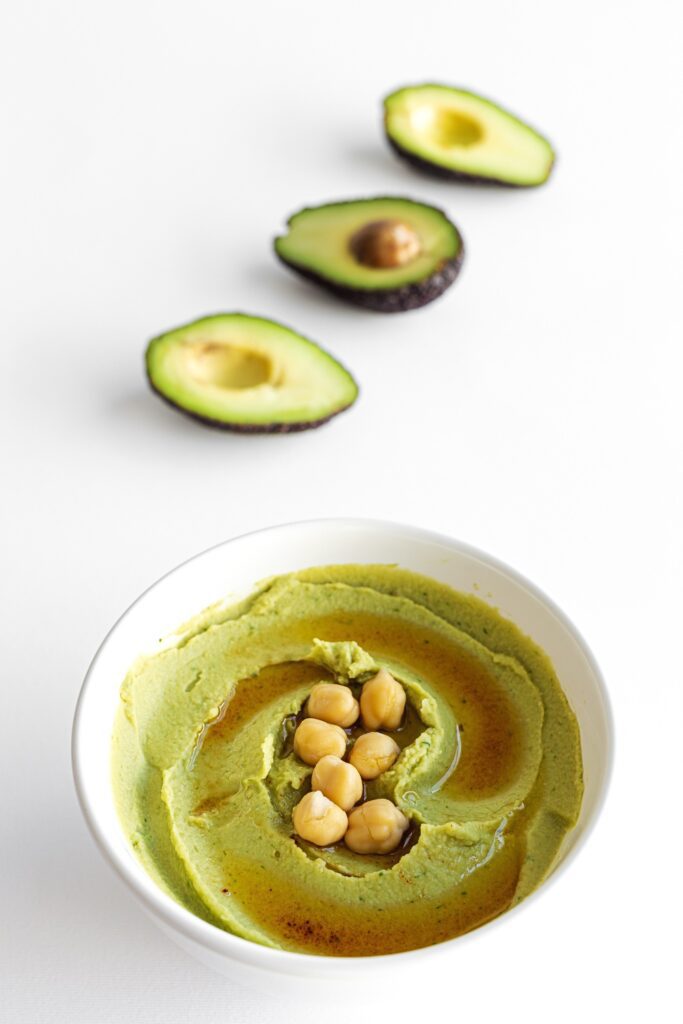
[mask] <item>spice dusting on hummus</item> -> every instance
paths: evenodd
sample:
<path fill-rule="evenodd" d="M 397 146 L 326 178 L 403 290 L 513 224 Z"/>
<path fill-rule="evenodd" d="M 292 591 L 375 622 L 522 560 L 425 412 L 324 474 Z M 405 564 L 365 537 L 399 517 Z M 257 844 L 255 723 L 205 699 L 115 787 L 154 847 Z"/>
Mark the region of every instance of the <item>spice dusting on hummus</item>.
<path fill-rule="evenodd" d="M 113 740 L 113 780 L 120 817 L 136 853 L 156 883 L 188 909 L 218 927 L 255 942 L 296 952 L 356 956 L 397 952 L 436 943 L 471 930 L 519 902 L 544 880 L 566 834 L 577 821 L 583 791 L 579 729 L 548 658 L 529 638 L 482 601 L 415 574 L 387 566 L 351 565 L 311 569 L 270 580 L 237 606 L 209 608 L 183 627 L 173 644 L 134 663 L 123 684 Z"/>

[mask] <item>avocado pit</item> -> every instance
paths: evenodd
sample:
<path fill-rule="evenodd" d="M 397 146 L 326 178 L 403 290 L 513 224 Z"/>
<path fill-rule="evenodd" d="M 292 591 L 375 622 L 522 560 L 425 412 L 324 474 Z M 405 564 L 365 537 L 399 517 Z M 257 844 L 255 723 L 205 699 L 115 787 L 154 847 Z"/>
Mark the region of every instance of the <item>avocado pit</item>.
<path fill-rule="evenodd" d="M 421 252 L 421 241 L 412 227 L 403 221 L 396 219 L 384 219 L 367 223 L 353 235 L 350 242 L 350 248 L 355 258 L 363 265 L 377 269 L 387 269 L 401 267 L 413 261 Z"/>

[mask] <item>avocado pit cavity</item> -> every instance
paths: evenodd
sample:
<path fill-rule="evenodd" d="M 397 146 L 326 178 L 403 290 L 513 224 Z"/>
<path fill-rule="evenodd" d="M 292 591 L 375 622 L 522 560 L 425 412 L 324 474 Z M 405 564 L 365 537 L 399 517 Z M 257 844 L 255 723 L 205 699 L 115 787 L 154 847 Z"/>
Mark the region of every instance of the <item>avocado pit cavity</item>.
<path fill-rule="evenodd" d="M 350 246 L 352 253 L 361 264 L 377 269 L 388 269 L 401 267 L 413 261 L 421 251 L 421 241 L 412 227 L 403 221 L 396 219 L 385 219 L 371 222 L 365 225 L 352 236 Z"/>
<path fill-rule="evenodd" d="M 416 108 L 412 113 L 411 120 L 414 130 L 418 133 L 430 138 L 434 144 L 444 148 L 459 147 L 469 147 L 481 141 L 484 136 L 482 125 L 476 120 L 460 112 L 446 107 L 430 104 L 424 104 Z"/>
<path fill-rule="evenodd" d="M 232 390 L 239 390 L 253 388 L 271 381 L 274 375 L 274 364 L 269 358 L 253 350 L 229 343 L 206 342 L 198 345 L 191 345 L 189 353 L 189 373 L 198 384 Z"/>

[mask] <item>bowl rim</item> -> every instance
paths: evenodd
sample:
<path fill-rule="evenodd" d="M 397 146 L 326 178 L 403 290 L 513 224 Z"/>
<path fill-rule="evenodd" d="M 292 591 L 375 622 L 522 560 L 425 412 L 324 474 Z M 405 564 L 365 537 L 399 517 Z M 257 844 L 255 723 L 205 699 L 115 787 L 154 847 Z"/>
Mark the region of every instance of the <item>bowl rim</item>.
<path fill-rule="evenodd" d="M 474 940 L 536 902 L 539 896 L 561 877 L 583 848 L 602 814 L 613 774 L 615 741 L 613 710 L 603 674 L 586 640 L 568 615 L 540 588 L 517 570 L 481 549 L 440 532 L 392 520 L 368 517 L 318 517 L 280 523 L 245 532 L 217 543 L 189 557 L 163 574 L 141 592 L 114 622 L 94 654 L 79 691 L 72 725 L 71 748 L 72 771 L 78 801 L 88 829 L 105 860 L 151 915 L 172 930 L 223 958 L 262 970 L 291 975 L 330 973 L 343 974 L 384 967 L 398 967 L 410 958 L 411 962 L 447 954 L 455 945 Z M 190 564 L 217 550 L 239 543 L 250 537 L 304 527 L 322 527 L 330 530 L 350 527 L 395 530 L 410 538 L 442 544 L 469 557 L 475 558 L 506 575 L 546 606 L 566 629 L 588 662 L 601 699 L 606 733 L 605 769 L 593 810 L 575 844 L 535 891 L 515 906 L 468 932 L 432 945 L 402 952 L 356 957 L 335 957 L 322 954 L 301 953 L 268 947 L 225 931 L 197 916 L 164 892 L 138 863 L 139 874 L 113 845 L 99 820 L 97 809 L 90 801 L 85 782 L 87 766 L 83 748 L 84 713 L 87 695 L 104 651 L 121 625 L 148 594 Z"/>

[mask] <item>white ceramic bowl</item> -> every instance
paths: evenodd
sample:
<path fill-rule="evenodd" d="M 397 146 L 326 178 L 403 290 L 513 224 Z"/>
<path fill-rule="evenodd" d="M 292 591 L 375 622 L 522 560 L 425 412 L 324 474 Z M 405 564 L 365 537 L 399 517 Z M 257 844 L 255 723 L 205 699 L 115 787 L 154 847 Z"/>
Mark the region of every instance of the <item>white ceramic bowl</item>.
<path fill-rule="evenodd" d="M 202 921 L 162 892 L 140 866 L 118 823 L 110 779 L 110 741 L 120 685 L 129 666 L 139 654 L 159 649 L 160 640 L 203 608 L 228 596 L 231 602 L 247 594 L 260 579 L 310 566 L 346 563 L 395 563 L 487 600 L 534 639 L 549 655 L 580 724 L 585 776 L 585 794 L 578 824 L 567 836 L 552 872 L 555 878 L 581 848 L 604 802 L 611 766 L 613 742 L 609 702 L 598 666 L 576 628 L 545 595 L 519 574 L 489 556 L 455 540 L 417 528 L 373 520 L 336 519 L 301 522 L 274 527 L 230 540 L 187 561 L 154 584 L 125 612 L 102 643 L 84 680 L 75 715 L 72 747 L 75 782 L 82 810 L 95 840 L 107 860 L 163 930 L 198 959 L 232 977 L 265 981 L 264 971 L 308 979 L 368 975 L 384 967 L 416 969 L 430 964 L 438 954 L 455 953 L 457 947 L 528 908 L 545 886 L 517 907 L 470 934 L 420 950 L 371 958 L 331 958 L 277 951 L 243 940 Z"/>

